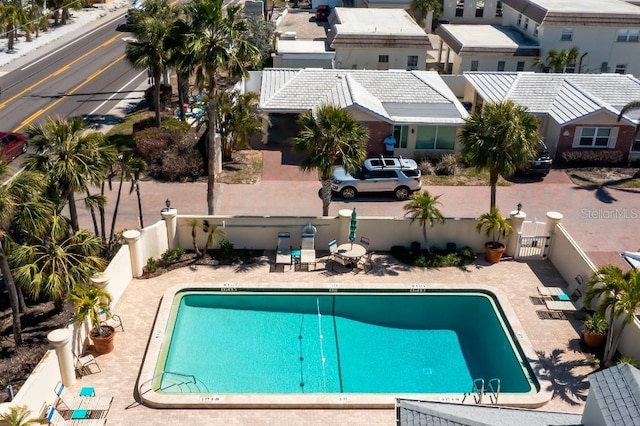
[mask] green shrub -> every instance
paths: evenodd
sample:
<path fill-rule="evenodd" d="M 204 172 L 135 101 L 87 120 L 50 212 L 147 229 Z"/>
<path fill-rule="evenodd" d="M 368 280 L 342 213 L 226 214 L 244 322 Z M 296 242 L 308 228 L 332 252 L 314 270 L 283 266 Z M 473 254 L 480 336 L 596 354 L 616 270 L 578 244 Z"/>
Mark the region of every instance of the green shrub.
<path fill-rule="evenodd" d="M 452 176 L 457 175 L 459 171 L 460 167 L 458 157 L 453 154 L 445 154 L 438 162 L 435 167 L 437 175 Z"/>
<path fill-rule="evenodd" d="M 178 247 L 179 248 L 171 249 L 167 249 L 161 256 L 162 263 L 169 264 L 179 260 L 185 253 L 185 249 Z"/>
<path fill-rule="evenodd" d="M 418 166 L 423 176 L 431 176 L 436 174 L 436 168 L 432 162 L 427 158 L 425 158 L 418 163 Z"/>
<path fill-rule="evenodd" d="M 622 161 L 624 155 L 621 150 L 599 149 L 575 149 L 577 150 L 564 151 L 561 155 L 562 160 L 566 163 L 574 165 L 603 165 L 616 164 Z"/>
<path fill-rule="evenodd" d="M 170 118 L 166 118 L 162 120 L 161 125 L 162 129 L 168 131 L 173 132 L 177 132 L 181 133 L 185 135 L 188 134 L 191 128 L 190 124 L 185 121 L 182 121 L 178 119 L 172 117 Z"/>
<path fill-rule="evenodd" d="M 431 249 L 432 253 L 430 255 L 427 250 L 413 251 L 406 247 L 402 246 L 392 246 L 390 252 L 390 254 L 399 261 L 412 266 L 423 267 L 441 267 L 462 266 L 470 264 L 475 260 L 476 256 L 470 247 L 464 247 L 459 250 L 453 252 L 433 247 Z"/>
<path fill-rule="evenodd" d="M 149 257 L 147 261 L 145 268 L 145 271 L 150 274 L 152 274 L 156 272 L 158 267 L 156 259 L 153 258 L 153 257 Z"/>
<path fill-rule="evenodd" d="M 219 246 L 220 256 L 224 259 L 230 259 L 235 257 L 236 255 L 234 244 L 225 238 L 220 241 Z"/>

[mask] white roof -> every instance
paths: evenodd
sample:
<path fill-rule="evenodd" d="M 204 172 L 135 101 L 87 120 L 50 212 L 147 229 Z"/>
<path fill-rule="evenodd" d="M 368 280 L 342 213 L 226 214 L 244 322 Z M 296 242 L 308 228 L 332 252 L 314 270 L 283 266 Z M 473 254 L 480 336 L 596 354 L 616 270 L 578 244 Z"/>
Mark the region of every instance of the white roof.
<path fill-rule="evenodd" d="M 262 73 L 260 100 L 261 109 L 268 112 L 288 112 L 293 113 L 316 109 L 320 105 L 328 103 L 346 108 L 357 108 L 378 117 L 382 121 L 410 124 L 463 124 L 468 113 L 436 72 L 425 71 L 316 69 L 264 69 Z"/>
<path fill-rule="evenodd" d="M 315 54 L 320 53 L 330 53 L 335 56 L 335 52 L 327 52 L 324 40 L 296 40 L 276 39 L 276 51 L 280 54 L 306 54 L 311 53 Z"/>
<path fill-rule="evenodd" d="M 338 34 L 354 34 L 361 35 L 365 34 L 376 35 L 391 35 L 414 36 L 426 37 L 426 33 L 411 17 L 404 9 L 370 8 L 342 8 L 335 8 L 335 12 L 338 18 L 338 22 L 335 26 Z"/>
<path fill-rule="evenodd" d="M 560 12 L 583 13 L 602 13 L 625 14 L 640 14 L 640 8 L 621 0 L 582 0 L 578 1 L 574 0 L 529 0 L 530 3 L 539 5 L 548 11 Z"/>
<path fill-rule="evenodd" d="M 525 106 L 534 114 L 552 116 L 559 124 L 565 124 L 595 113 L 604 111 L 617 116 L 624 105 L 640 98 L 640 81 L 632 76 L 612 73 L 602 74 L 553 74 L 522 72 L 515 73 L 481 72 L 465 72 L 465 77 L 474 87 L 476 91 L 485 101 L 494 102 L 510 99 L 516 103 Z M 627 115 L 626 123 L 634 125 L 640 113 L 634 110 Z"/>

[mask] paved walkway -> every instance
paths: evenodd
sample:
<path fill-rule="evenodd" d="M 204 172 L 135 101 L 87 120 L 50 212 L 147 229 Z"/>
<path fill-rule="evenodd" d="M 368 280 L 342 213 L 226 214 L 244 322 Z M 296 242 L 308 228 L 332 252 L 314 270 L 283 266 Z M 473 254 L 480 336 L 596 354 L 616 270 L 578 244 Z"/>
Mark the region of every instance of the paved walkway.
<path fill-rule="evenodd" d="M 95 386 L 98 395 L 115 395 L 114 403 L 108 414 L 108 424 L 125 425 L 156 425 L 161 421 L 168 424 L 209 425 L 214 424 L 237 425 L 395 425 L 394 409 L 359 410 L 291 410 L 287 409 L 261 410 L 185 410 L 173 409 L 155 410 L 139 405 L 135 394 L 136 382 L 162 294 L 168 289 L 180 283 L 213 282 L 235 282 L 241 287 L 245 285 L 284 288 L 303 284 L 321 288 L 337 285 L 341 288 L 406 288 L 409 284 L 422 283 L 427 287 L 447 287 L 462 288 L 478 285 L 490 286 L 503 292 L 507 297 L 534 349 L 544 354 L 545 362 L 536 367 L 549 369 L 549 376 L 556 382 L 556 396 L 543 409 L 554 411 L 581 412 L 587 388 L 586 376 L 592 369 L 586 365 L 584 356 L 580 349 L 579 322 L 575 320 L 540 320 L 535 311 L 542 308 L 533 304 L 529 297 L 538 295 L 536 287 L 540 285 L 555 286 L 564 284 L 562 279 L 548 261 L 526 263 L 504 262 L 491 266 L 479 262 L 479 267 L 430 269 L 412 268 L 396 264 L 391 258 L 381 255 L 374 257 L 375 268 L 369 274 L 359 273 L 337 274 L 323 269 L 323 262 L 318 263 L 318 270 L 310 272 L 270 272 L 268 259 L 263 259 L 249 268 L 215 267 L 182 268 L 149 280 L 133 280 L 114 311 L 121 316 L 126 331 L 116 336 L 114 352 L 96 357 L 103 372 L 82 377 L 72 388 L 74 392 L 83 386 Z M 555 350 L 561 356 L 553 362 L 547 362 Z"/>

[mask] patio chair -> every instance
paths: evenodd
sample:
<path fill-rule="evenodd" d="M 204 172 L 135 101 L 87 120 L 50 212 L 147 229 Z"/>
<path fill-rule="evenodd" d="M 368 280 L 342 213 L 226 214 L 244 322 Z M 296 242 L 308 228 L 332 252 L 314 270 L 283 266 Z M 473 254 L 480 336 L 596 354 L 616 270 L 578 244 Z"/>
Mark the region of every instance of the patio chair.
<path fill-rule="evenodd" d="M 572 297 L 576 296 L 581 295 L 578 284 L 569 283 L 568 287 L 547 287 L 541 286 L 537 287 L 539 294 L 544 297 L 553 297 L 558 298 L 561 300 L 568 301 Z"/>
<path fill-rule="evenodd" d="M 106 424 L 106 418 L 100 418 L 94 419 L 88 418 L 89 412 L 86 410 L 75 410 L 71 415 L 73 419 L 67 420 L 57 411 L 55 407 L 51 406 L 47 410 L 46 418 L 49 422 L 49 424 L 56 426 L 101 426 Z M 77 419 L 73 418 L 77 416 Z"/>
<path fill-rule="evenodd" d="M 361 245 L 366 249 L 364 250 L 369 251 L 370 242 L 369 238 L 365 237 L 361 237 L 360 240 L 360 245 Z"/>
<path fill-rule="evenodd" d="M 100 324 L 110 326 L 115 329 L 119 327 L 124 332 L 123 324 L 120 316 L 112 313 L 109 309 L 107 312 L 101 310 L 99 313 L 101 319 Z"/>
<path fill-rule="evenodd" d="M 285 265 L 289 265 L 291 268 L 292 262 L 291 248 L 290 237 L 290 233 L 286 232 L 280 232 L 277 237 L 277 241 L 276 256 L 275 262 L 276 266 L 280 264 Z M 284 271 L 284 265 L 283 268 Z"/>
<path fill-rule="evenodd" d="M 316 266 L 315 236 L 311 233 L 303 233 L 301 236 L 300 264 L 306 264 L 309 271 L 309 265 L 313 263 L 315 270 Z"/>
<path fill-rule="evenodd" d="M 545 300 L 545 304 L 548 310 L 552 311 L 575 312 L 585 309 L 584 301 L 584 297 L 582 295 L 578 300 L 574 301 L 570 300 L 569 301 L 555 300 Z"/>
<path fill-rule="evenodd" d="M 113 397 L 98 397 L 74 396 L 68 391 L 62 382 L 58 382 L 54 390 L 59 399 L 67 409 L 72 410 L 106 411 L 109 410 L 113 401 Z"/>
<path fill-rule="evenodd" d="M 73 354 L 75 362 L 75 366 L 76 370 L 80 376 L 88 375 L 94 373 L 91 369 L 91 365 L 95 365 L 99 372 L 101 372 L 101 368 L 93 356 L 94 355 L 88 354 L 80 356 L 76 355 L 75 352 Z"/>
<path fill-rule="evenodd" d="M 333 240 L 328 243 L 330 254 L 329 260 L 331 260 L 343 266 L 349 267 L 353 267 L 351 260 L 340 255 L 337 250 L 337 240 Z"/>
<path fill-rule="evenodd" d="M 374 253 L 373 251 L 368 251 L 363 257 L 359 259 L 357 265 L 358 267 L 362 266 L 363 271 L 365 274 L 373 269 L 373 266 L 372 257 Z M 368 271 L 367 269 L 368 266 Z"/>

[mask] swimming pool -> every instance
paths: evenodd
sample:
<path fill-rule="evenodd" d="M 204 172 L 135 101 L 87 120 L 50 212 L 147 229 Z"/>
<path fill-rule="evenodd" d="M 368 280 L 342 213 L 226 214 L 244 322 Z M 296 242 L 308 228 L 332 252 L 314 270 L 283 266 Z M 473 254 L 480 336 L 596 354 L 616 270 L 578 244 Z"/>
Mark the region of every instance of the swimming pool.
<path fill-rule="evenodd" d="M 538 394 L 540 386 L 495 297 L 489 291 L 448 291 L 366 290 L 333 292 L 315 290 L 280 291 L 269 289 L 208 289 L 184 288 L 171 297 L 166 323 L 158 321 L 149 346 L 159 345 L 148 391 L 141 386 L 141 396 L 150 395 L 150 405 L 156 405 L 157 399 L 205 404 L 209 403 L 226 405 L 238 397 L 250 406 L 261 406 L 257 401 L 266 398 L 272 407 L 274 397 L 309 404 L 308 397 L 328 398 L 340 404 L 357 401 L 362 394 L 387 401 L 398 395 L 414 397 L 450 395 L 446 400 L 472 399 L 471 391 L 475 379 L 496 387 L 499 379 L 501 399 Z M 316 402 L 311 406 L 325 406 Z"/>

